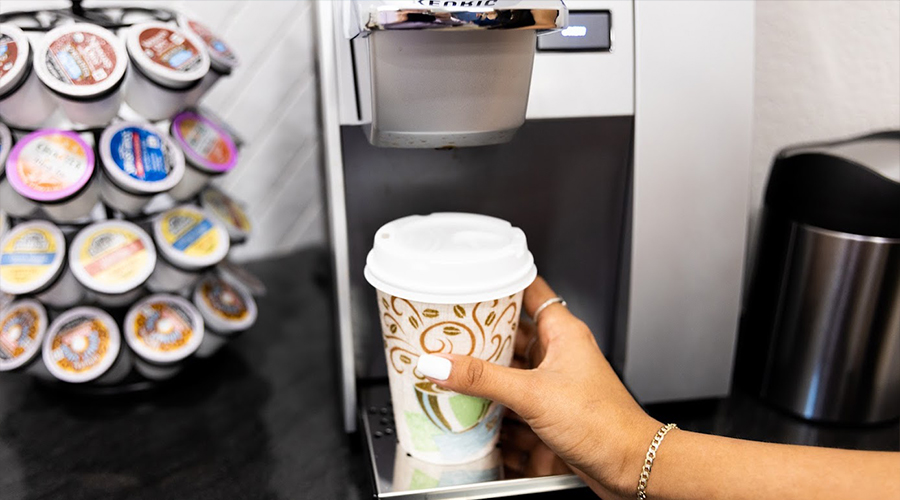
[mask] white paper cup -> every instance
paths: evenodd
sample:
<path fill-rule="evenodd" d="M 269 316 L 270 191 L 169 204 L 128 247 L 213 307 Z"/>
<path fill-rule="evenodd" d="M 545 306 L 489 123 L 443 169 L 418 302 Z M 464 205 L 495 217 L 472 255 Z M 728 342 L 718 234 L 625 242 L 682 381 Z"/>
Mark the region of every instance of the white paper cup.
<path fill-rule="evenodd" d="M 177 292 L 191 287 L 199 277 L 201 272 L 221 262 L 227 256 L 230 246 L 227 230 L 203 209 L 188 205 L 183 205 L 164 212 L 156 217 L 153 222 L 153 236 L 162 258 L 157 262 L 157 269 L 148 281 L 148 287 L 154 292 Z"/>
<path fill-rule="evenodd" d="M 468 463 L 453 465 L 441 465 L 428 463 L 417 459 L 409 455 L 402 447 L 398 445 L 395 452 L 394 473 L 392 485 L 392 491 L 407 491 L 456 486 L 495 481 L 503 479 L 503 466 L 501 452 L 497 447 L 486 456 Z"/>
<path fill-rule="evenodd" d="M 184 360 L 195 353 L 202 343 L 204 332 L 204 323 L 198 310 L 188 301 L 178 296 L 161 294 L 148 297 L 135 304 L 127 313 L 124 326 L 126 342 L 136 355 L 135 366 L 140 373 L 149 379 L 158 380 L 169 378 L 179 371 Z"/>
<path fill-rule="evenodd" d="M 6 162 L 6 175 L 8 184 L 18 194 L 19 199 L 11 198 L 8 202 L 18 206 L 23 198 L 29 204 L 39 206 L 54 220 L 60 222 L 73 222 L 88 216 L 98 200 L 98 189 L 94 181 L 95 159 L 93 148 L 75 132 L 55 129 L 42 129 L 23 136 L 11 150 Z M 14 209 L 4 199 L 4 208 L 13 215 Z"/>
<path fill-rule="evenodd" d="M 0 372 L 19 370 L 25 370 L 38 356 L 48 324 L 46 311 L 40 303 L 34 300 L 19 300 L 0 310 Z"/>
<path fill-rule="evenodd" d="M 416 459 L 435 464 L 456 464 L 470 462 L 491 453 L 498 441 L 502 407 L 490 401 L 454 393 L 437 387 L 416 370 L 417 359 L 423 354 L 450 353 L 468 355 L 506 366 L 511 362 L 524 289 L 535 279 L 536 269 L 523 232 L 505 221 L 481 215 L 453 213 L 406 217 L 389 223 L 378 230 L 365 270 L 365 277 L 376 289 L 398 441 Z"/>
<path fill-rule="evenodd" d="M 65 263 L 66 244 L 62 231 L 49 221 L 31 221 L 17 225 L 0 241 L 0 291 L 13 295 L 37 295 L 45 304 L 56 307 L 69 307 L 77 303 L 83 296 L 83 290 L 74 280 Z"/>
<path fill-rule="evenodd" d="M 171 126 L 171 136 L 184 153 L 187 167 L 184 177 L 180 183 L 170 191 L 170 195 L 177 200 L 186 200 L 191 198 L 203 189 L 213 178 L 230 171 L 237 165 L 238 151 L 230 134 L 213 121 L 193 111 L 187 111 L 174 116 Z"/>
<path fill-rule="evenodd" d="M 34 55 L 29 40 L 23 31 L 11 24 L 0 24 L 0 121 L 24 128 L 37 128 L 51 116 L 56 108 L 56 102 L 50 93 L 40 82 L 33 68 Z"/>
<path fill-rule="evenodd" d="M 108 127 L 102 135 L 98 149 L 103 173 L 100 177 L 100 197 L 110 206 L 128 215 L 137 215 L 155 195 L 169 190 L 180 182 L 185 170 L 183 154 L 167 135 L 149 125 L 131 122 L 122 122 Z"/>
<path fill-rule="evenodd" d="M 79 232 L 73 241 L 69 250 L 69 266 L 77 280 L 92 293 L 100 304 L 110 306 L 121 306 L 126 305 L 138 298 L 142 292 L 142 286 L 153 271 L 157 261 L 156 251 L 151 239 L 146 232 L 131 222 L 116 220 L 110 220 L 91 224 Z"/>
<path fill-rule="evenodd" d="M 143 116 L 151 120 L 159 120 L 169 118 L 187 105 L 192 92 L 201 82 L 209 70 L 210 60 L 203 41 L 193 33 L 166 23 L 148 22 L 132 26 L 126 33 L 126 47 L 133 66 L 126 88 L 126 100 L 129 106 Z"/>
<path fill-rule="evenodd" d="M 205 328 L 204 339 L 196 355 L 202 358 L 211 356 L 227 342 L 249 328 L 255 323 L 258 312 L 256 303 L 249 291 L 241 284 L 229 278 L 225 278 L 212 274 L 207 274 L 198 284 L 193 293 L 193 302 L 203 317 Z"/>
<path fill-rule="evenodd" d="M 71 121 L 89 126 L 100 126 L 109 123 L 117 114 L 123 98 L 121 88 L 125 78 L 128 61 L 124 45 L 111 31 L 96 25 L 83 23 L 64 24 L 48 32 L 35 52 L 34 67 L 41 81 L 56 97 L 62 110 Z"/>
<path fill-rule="evenodd" d="M 191 93 L 188 99 L 188 105 L 195 105 L 221 77 L 230 75 L 239 64 L 238 56 L 228 44 L 218 37 L 205 25 L 181 15 L 177 20 L 180 27 L 198 36 L 204 43 L 210 58 L 210 71 L 204 76 L 202 81 Z"/>
<path fill-rule="evenodd" d="M 217 188 L 210 186 L 200 195 L 200 204 L 215 220 L 223 225 L 227 230 L 230 239 L 233 244 L 244 242 L 250 234 L 252 227 L 249 218 L 241 205 Z"/>
<path fill-rule="evenodd" d="M 43 361 L 50 373 L 59 380 L 70 383 L 81 383 L 96 380 L 109 371 L 119 355 L 121 340 L 119 329 L 116 323 L 105 311 L 91 307 L 78 307 L 64 312 L 51 323 L 43 342 Z"/>

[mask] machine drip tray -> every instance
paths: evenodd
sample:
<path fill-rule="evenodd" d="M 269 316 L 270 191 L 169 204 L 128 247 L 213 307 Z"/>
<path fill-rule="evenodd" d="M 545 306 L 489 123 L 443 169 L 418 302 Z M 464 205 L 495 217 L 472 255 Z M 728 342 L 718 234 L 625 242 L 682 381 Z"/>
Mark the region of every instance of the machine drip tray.
<path fill-rule="evenodd" d="M 496 451 L 484 458 L 468 464 L 445 466 L 429 464 L 410 457 L 397 443 L 389 387 L 386 383 L 360 388 L 360 412 L 361 427 L 371 465 L 376 495 L 378 499 L 416 499 L 429 500 L 494 498 L 584 488 L 584 483 L 574 474 L 558 474 L 565 469 L 561 462 L 548 462 L 546 453 L 529 453 L 516 443 L 538 441 L 534 439 L 524 439 L 514 442 L 509 438 L 531 430 L 517 421 L 505 421 L 501 442 Z M 529 462 L 541 458 L 543 463 Z"/>

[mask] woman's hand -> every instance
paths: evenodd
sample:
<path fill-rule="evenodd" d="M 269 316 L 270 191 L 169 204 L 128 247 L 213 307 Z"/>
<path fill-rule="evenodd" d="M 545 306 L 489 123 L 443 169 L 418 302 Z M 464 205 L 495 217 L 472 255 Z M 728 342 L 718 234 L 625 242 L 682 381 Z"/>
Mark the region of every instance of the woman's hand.
<path fill-rule="evenodd" d="M 570 465 L 596 492 L 606 498 L 617 496 L 633 498 L 647 446 L 661 424 L 647 415 L 634 400 L 607 362 L 588 327 L 560 304 L 553 304 L 541 312 L 538 325 L 525 324 L 518 331 L 515 352 L 535 369 L 507 368 L 471 357 L 456 355 L 438 355 L 451 361 L 450 375 L 446 380 L 430 379 L 437 384 L 456 392 L 495 400 L 517 413 L 551 449 Z M 542 278 L 538 277 L 524 293 L 523 308 L 530 317 L 543 302 L 557 296 Z"/>

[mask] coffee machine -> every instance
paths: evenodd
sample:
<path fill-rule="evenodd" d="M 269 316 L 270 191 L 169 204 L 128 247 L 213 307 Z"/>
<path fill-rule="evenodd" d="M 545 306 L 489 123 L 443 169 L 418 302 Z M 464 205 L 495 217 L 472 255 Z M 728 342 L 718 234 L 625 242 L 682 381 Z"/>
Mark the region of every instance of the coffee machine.
<path fill-rule="evenodd" d="M 318 1 L 317 6 L 319 79 L 330 236 L 332 247 L 346 430 L 364 434 L 378 498 L 482 498 L 580 487 L 581 481 L 571 475 L 510 480 L 469 474 L 469 482 L 431 482 L 412 490 L 396 483 L 401 464 L 389 426 L 390 400 L 374 291 L 363 278 L 365 259 L 378 227 L 406 215 L 448 211 L 481 213 L 506 219 L 524 230 L 539 271 L 593 331 L 599 344 L 636 398 L 643 403 L 719 397 L 729 393 L 741 289 L 749 192 L 753 64 L 753 6 L 751 2 L 637 2 L 627 0 L 513 1 L 496 0 Z"/>

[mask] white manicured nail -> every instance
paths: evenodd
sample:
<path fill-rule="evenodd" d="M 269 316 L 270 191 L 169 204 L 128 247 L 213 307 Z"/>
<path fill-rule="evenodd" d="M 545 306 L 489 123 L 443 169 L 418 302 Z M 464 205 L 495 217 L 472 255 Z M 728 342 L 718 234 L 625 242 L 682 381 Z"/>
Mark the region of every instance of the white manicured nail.
<path fill-rule="evenodd" d="M 449 359 L 435 355 L 426 354 L 419 357 L 417 365 L 417 368 L 420 373 L 436 380 L 447 380 L 451 372 L 452 364 Z"/>

